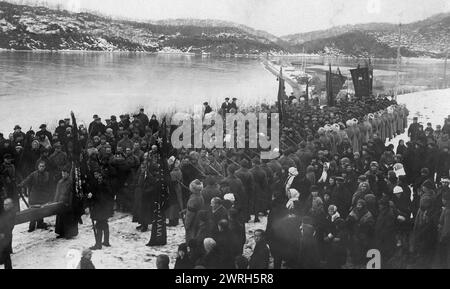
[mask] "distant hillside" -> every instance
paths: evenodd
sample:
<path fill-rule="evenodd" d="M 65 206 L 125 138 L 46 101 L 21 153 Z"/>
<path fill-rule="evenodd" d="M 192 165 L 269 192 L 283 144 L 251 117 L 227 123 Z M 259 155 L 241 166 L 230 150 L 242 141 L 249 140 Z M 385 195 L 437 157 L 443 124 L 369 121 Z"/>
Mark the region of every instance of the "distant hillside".
<path fill-rule="evenodd" d="M 268 52 L 282 52 L 283 48 L 263 35 L 275 39 L 277 37 L 244 26 L 232 23 L 212 23 L 189 20 L 191 22 L 178 25 L 173 22 L 154 22 L 148 23 L 133 21 L 117 20 L 88 13 L 73 13 L 41 7 L 34 7 L 0 2 L 0 48 L 23 50 L 43 49 L 50 50 L 85 50 L 128 51 L 157 51 L 165 47 L 169 47 L 185 51 L 189 50 L 193 52 L 207 52 L 218 55 L 227 54 L 256 54 Z"/>
<path fill-rule="evenodd" d="M 365 54 L 376 53 L 372 56 L 381 57 L 386 57 L 391 54 L 391 48 L 396 48 L 398 44 L 398 25 L 386 23 L 370 23 L 363 24 L 339 26 L 324 30 L 288 35 L 281 37 L 281 39 L 289 43 L 293 51 L 300 52 L 304 47 L 309 52 L 324 52 L 332 50 L 337 53 L 340 51 L 347 51 L 349 44 L 344 41 L 351 41 L 365 48 Z M 402 25 L 401 29 L 402 31 L 401 44 L 405 53 L 410 56 L 421 56 L 442 57 L 445 51 L 450 45 L 450 13 L 442 13 L 420 21 Z M 367 43 L 360 43 L 364 40 L 368 40 L 374 46 L 370 47 Z M 351 36 L 357 37 L 352 40 Z M 310 51 L 308 48 L 314 48 Z"/>
<path fill-rule="evenodd" d="M 333 37 L 323 38 L 305 42 L 302 44 L 297 46 L 297 50 L 305 48 L 305 51 L 312 53 L 324 53 L 328 55 L 349 55 L 357 57 L 364 57 L 374 56 L 384 58 L 395 58 L 397 54 L 397 48 L 391 47 L 388 44 L 380 42 L 373 36 L 365 32 L 357 31 L 352 31 Z M 408 57 L 416 57 L 420 55 L 407 49 L 402 48 L 402 55 Z"/>

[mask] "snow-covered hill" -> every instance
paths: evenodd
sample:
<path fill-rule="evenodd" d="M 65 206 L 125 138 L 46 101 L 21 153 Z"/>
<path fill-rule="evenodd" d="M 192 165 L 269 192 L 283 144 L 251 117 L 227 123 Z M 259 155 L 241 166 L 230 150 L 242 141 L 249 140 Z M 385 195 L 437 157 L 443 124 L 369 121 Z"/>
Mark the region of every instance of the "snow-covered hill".
<path fill-rule="evenodd" d="M 63 10 L 50 9 L 46 7 L 38 7 L 12 4 L 7 2 L 0 2 L 0 48 L 27 50 L 43 49 L 48 50 L 86 50 L 109 51 L 146 51 L 155 52 L 160 50 L 164 47 L 169 47 L 185 51 L 189 50 L 200 53 L 206 52 L 218 55 L 235 54 L 258 54 L 268 52 L 280 52 L 284 49 L 257 31 L 247 27 L 223 22 L 216 22 L 194 21 L 179 23 L 173 21 L 156 23 L 113 19 L 89 13 L 73 13 Z M 267 37 L 272 37 L 267 33 Z"/>

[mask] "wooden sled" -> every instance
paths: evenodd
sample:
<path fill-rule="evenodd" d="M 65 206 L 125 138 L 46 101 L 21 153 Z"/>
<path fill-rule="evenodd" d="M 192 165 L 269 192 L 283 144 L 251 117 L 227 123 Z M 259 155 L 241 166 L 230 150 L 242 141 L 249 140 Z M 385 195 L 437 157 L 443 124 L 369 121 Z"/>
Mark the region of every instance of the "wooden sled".
<path fill-rule="evenodd" d="M 21 211 L 16 214 L 15 224 L 17 225 L 41 219 L 62 213 L 66 210 L 66 206 L 62 201 L 57 203 L 51 203 L 43 205 L 39 207 L 31 207 L 25 210 Z"/>

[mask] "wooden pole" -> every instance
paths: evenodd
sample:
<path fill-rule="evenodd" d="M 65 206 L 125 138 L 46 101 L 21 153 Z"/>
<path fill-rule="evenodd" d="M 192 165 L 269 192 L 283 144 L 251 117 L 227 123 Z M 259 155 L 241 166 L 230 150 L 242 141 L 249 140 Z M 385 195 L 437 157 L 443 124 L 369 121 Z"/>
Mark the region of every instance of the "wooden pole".
<path fill-rule="evenodd" d="M 444 89 L 447 88 L 447 77 L 446 73 L 447 69 L 448 53 L 448 49 L 447 48 L 446 55 L 444 65 L 444 73 L 443 77 Z"/>
<path fill-rule="evenodd" d="M 400 83 L 400 79 L 399 74 L 400 68 L 401 50 L 401 22 L 399 25 L 398 36 L 398 40 L 397 57 L 396 80 L 395 99 L 397 101 L 398 92 Z"/>

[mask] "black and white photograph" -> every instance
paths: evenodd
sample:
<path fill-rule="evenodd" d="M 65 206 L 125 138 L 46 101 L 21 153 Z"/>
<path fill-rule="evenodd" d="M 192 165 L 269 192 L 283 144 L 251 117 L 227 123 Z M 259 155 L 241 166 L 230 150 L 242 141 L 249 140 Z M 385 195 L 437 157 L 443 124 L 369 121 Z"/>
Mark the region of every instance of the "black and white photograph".
<path fill-rule="evenodd" d="M 190 287 L 245 283 L 249 288 L 277 283 L 277 269 L 450 269 L 450 72 L 448 61 L 450 46 L 450 0 L 439 0 L 0 0 L 0 269 L 170 269 L 177 273 L 165 281 Z M 224 269 L 238 270 L 236 274 L 217 274 Z M 209 269 L 196 274 L 191 269 Z"/>

